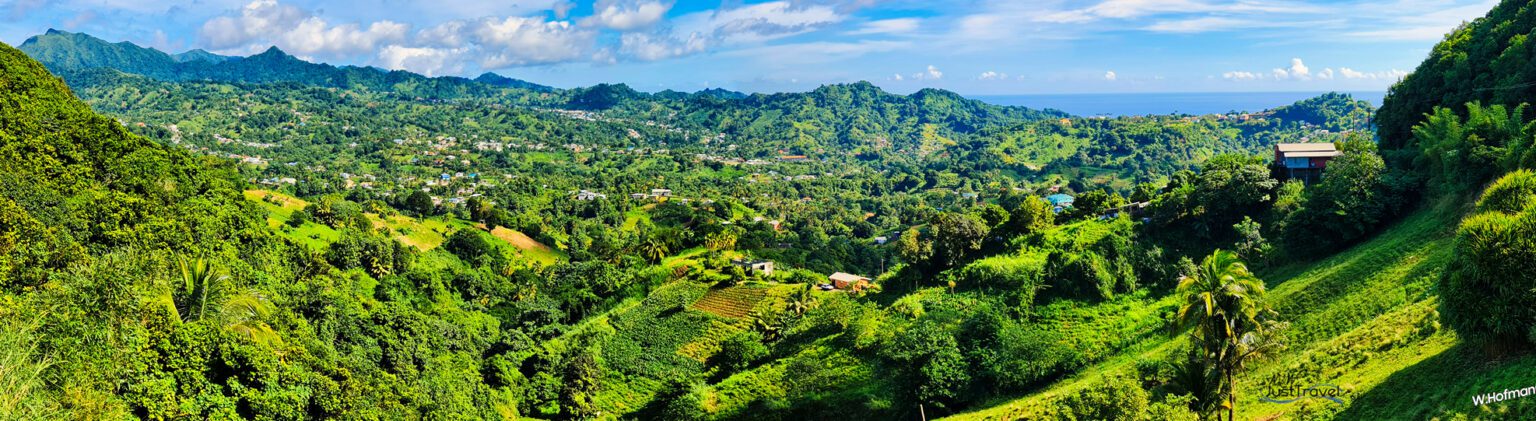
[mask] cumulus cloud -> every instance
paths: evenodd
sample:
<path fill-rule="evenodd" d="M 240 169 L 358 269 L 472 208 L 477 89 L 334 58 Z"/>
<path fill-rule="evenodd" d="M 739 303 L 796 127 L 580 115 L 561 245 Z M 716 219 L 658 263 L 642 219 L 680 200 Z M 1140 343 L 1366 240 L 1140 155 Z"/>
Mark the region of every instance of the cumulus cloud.
<path fill-rule="evenodd" d="M 1108 81 L 1114 81 L 1118 80 L 1118 75 L 1113 71 L 1107 71 L 1104 76 L 1104 79 Z"/>
<path fill-rule="evenodd" d="M 290 52 L 305 56 L 346 57 L 374 52 L 379 46 L 404 40 L 410 28 L 405 24 L 386 20 L 371 23 L 365 28 L 356 23 L 332 24 L 308 11 L 294 6 L 281 4 L 274 0 L 255 0 L 242 8 L 236 15 L 216 17 L 204 23 L 198 35 L 212 49 L 228 51 L 249 51 L 268 44 L 275 45 Z"/>
<path fill-rule="evenodd" d="M 668 37 L 642 33 L 627 33 L 621 36 L 620 52 L 626 56 L 648 61 L 658 60 L 701 52 L 707 47 L 707 41 L 696 34 L 685 40 L 678 40 Z"/>
<path fill-rule="evenodd" d="M 569 61 L 585 57 L 595 44 L 596 32 L 577 28 L 568 21 L 548 21 L 539 17 L 484 18 L 470 27 L 469 32 L 473 38 L 483 49 L 482 68 L 493 69 L 516 65 L 541 64 Z"/>
<path fill-rule="evenodd" d="M 422 74 L 428 76 L 437 76 L 447 74 L 454 74 L 463 70 L 463 62 L 460 57 L 467 51 L 462 48 L 447 49 L 443 48 L 417 47 L 407 47 L 396 45 L 390 45 L 381 50 L 378 55 L 377 64 L 385 68 L 397 70 L 405 70 Z"/>
<path fill-rule="evenodd" d="M 420 31 L 416 35 L 417 42 L 423 45 L 439 47 L 462 47 L 470 43 L 470 39 L 466 36 L 469 23 L 464 21 L 448 21 Z"/>
<path fill-rule="evenodd" d="M 629 32 L 620 36 L 618 53 L 626 57 L 650 61 L 701 53 L 721 47 L 764 42 L 820 29 L 842 21 L 846 17 L 830 5 L 801 5 L 784 1 L 778 1 L 688 14 L 674 19 L 671 24 L 657 30 Z M 808 44 L 787 44 L 776 50 L 760 52 L 773 53 L 788 50 L 803 51 Z M 614 29 L 647 28 L 656 22 L 642 25 L 602 25 Z M 858 46 L 858 43 L 829 43 L 835 46 Z M 655 15 L 659 20 L 663 11 Z"/>
<path fill-rule="evenodd" d="M 929 79 L 934 80 L 943 79 L 944 73 L 934 65 L 928 65 L 924 72 L 917 73 L 912 76 L 913 79 Z"/>
<path fill-rule="evenodd" d="M 673 4 L 669 2 L 653 1 L 638 1 L 602 0 L 593 6 L 595 14 L 585 21 L 606 28 L 622 31 L 633 31 L 651 27 L 660 21 L 671 8 Z"/>
<path fill-rule="evenodd" d="M 1277 68 L 1272 71 L 1276 79 L 1291 79 L 1307 81 L 1312 79 L 1312 74 L 1309 67 L 1305 65 L 1302 59 L 1294 57 L 1291 61 L 1291 66 L 1287 68 Z"/>
<path fill-rule="evenodd" d="M 1314 80 L 1325 81 L 1331 81 L 1340 79 L 1355 80 L 1396 80 L 1406 76 L 1407 72 L 1395 69 L 1387 71 L 1375 72 L 1364 72 L 1355 70 L 1348 67 L 1332 68 L 1327 68 L 1314 72 L 1299 58 L 1293 58 L 1289 67 L 1285 68 L 1275 68 L 1267 74 L 1259 72 L 1239 71 L 1231 71 L 1223 73 L 1221 77 L 1228 80 L 1241 81 L 1248 81 L 1272 78 L 1278 80 L 1310 81 Z"/>
<path fill-rule="evenodd" d="M 1009 77 L 1006 73 L 1002 73 L 994 71 L 988 71 L 981 73 L 978 77 L 979 80 L 988 81 L 1001 80 L 1005 80 Z"/>

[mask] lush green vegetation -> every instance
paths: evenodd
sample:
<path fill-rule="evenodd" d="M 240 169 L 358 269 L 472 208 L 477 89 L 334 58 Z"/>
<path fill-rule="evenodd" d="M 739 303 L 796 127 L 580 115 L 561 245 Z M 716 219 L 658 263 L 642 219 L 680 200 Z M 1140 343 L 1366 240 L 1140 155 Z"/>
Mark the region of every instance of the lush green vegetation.
<path fill-rule="evenodd" d="M 1536 206 L 1531 127 L 1515 97 L 1481 97 L 1484 87 L 1424 83 L 1423 72 L 1460 73 L 1435 59 L 1491 50 L 1468 34 L 1511 34 L 1525 10 L 1505 3 L 1486 19 L 1458 30 L 1389 99 L 1375 143 L 1369 105 L 1335 93 L 1260 113 L 1099 119 L 979 103 L 937 89 L 896 96 L 863 82 L 784 94 L 638 92 L 619 84 L 560 91 L 490 75 L 471 81 L 305 63 L 274 50 L 245 59 L 193 53 L 178 56 L 56 31 L 29 40 L 23 51 L 0 45 L 0 273 L 0 409 L 23 418 L 212 418 L 899 419 L 916 417 L 1094 419 L 1196 419 L 1525 418 L 1536 402 L 1474 403 L 1473 395 L 1536 383 L 1532 225 Z M 1316 184 L 1281 179 L 1266 154 L 1275 142 L 1333 141 L 1342 152 Z M 1318 398 L 1276 403 L 1275 382 L 1335 385 L 1342 405 Z M 833 271 L 871 275 L 870 283 L 821 288 Z M 1075 205 L 1056 210 L 1041 197 L 1057 191 L 1076 195 Z M 1428 102 L 1433 98 L 1482 100 L 1492 105 Z"/>

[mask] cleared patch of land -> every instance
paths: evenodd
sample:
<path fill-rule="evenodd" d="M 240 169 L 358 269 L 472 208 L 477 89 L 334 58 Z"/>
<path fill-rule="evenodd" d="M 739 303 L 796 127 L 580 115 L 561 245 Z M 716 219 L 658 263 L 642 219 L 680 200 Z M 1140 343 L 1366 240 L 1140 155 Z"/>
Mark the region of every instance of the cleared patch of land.
<path fill-rule="evenodd" d="M 295 212 L 302 211 L 310 202 L 278 192 L 257 189 L 243 191 L 245 198 L 261 206 L 268 211 L 268 225 L 303 244 L 317 249 L 325 247 L 339 238 L 339 232 L 328 226 L 311 221 L 297 227 L 282 229 Z M 394 239 L 423 251 L 431 251 L 442 245 L 453 231 L 460 229 L 475 229 L 484 230 L 484 226 L 455 219 L 439 217 L 420 219 L 398 214 L 383 216 L 373 213 L 365 213 L 374 228 L 388 228 Z M 565 257 L 562 253 L 518 231 L 503 227 L 499 227 L 489 232 L 492 236 L 515 248 L 524 259 L 544 265 L 552 265 Z"/>

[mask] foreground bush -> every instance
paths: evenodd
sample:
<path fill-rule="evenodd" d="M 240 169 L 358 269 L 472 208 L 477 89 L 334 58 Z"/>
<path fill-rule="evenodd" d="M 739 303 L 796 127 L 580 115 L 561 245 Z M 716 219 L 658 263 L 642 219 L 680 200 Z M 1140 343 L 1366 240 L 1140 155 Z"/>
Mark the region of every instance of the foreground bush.
<path fill-rule="evenodd" d="M 1536 187 L 1536 174 L 1529 171 L 1517 171 L 1502 178 L 1489 187 L 1478 204 L 1476 213 L 1464 220 L 1457 235 L 1454 256 L 1440 282 L 1443 319 L 1465 339 L 1483 345 L 1491 352 L 1499 353 L 1536 344 Z"/>

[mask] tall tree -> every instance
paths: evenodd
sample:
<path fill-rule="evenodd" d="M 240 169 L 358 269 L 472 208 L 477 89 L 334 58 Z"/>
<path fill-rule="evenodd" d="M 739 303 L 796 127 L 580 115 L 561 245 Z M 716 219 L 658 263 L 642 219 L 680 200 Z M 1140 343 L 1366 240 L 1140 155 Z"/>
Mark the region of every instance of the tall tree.
<path fill-rule="evenodd" d="M 1273 321 L 1273 313 L 1265 302 L 1265 289 L 1262 281 L 1252 274 L 1235 253 L 1218 250 L 1203 260 L 1193 273 L 1187 274 L 1180 281 L 1178 290 L 1185 298 L 1177 314 L 1178 326 L 1190 329 L 1189 335 L 1201 357 L 1215 366 L 1224 382 L 1221 392 L 1229 420 L 1235 420 L 1236 392 L 1236 375 L 1250 359 L 1262 355 L 1281 346 L 1274 334 L 1282 326 Z"/>

